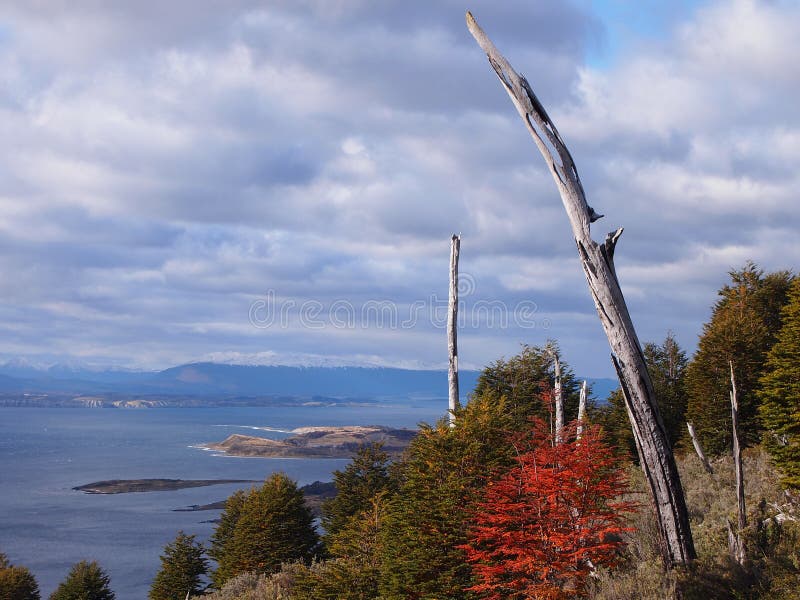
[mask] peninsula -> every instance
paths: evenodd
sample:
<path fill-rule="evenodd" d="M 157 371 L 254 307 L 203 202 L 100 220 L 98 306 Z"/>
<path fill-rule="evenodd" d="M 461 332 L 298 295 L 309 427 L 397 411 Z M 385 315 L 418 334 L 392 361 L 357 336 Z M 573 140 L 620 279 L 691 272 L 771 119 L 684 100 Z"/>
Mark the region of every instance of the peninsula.
<path fill-rule="evenodd" d="M 384 451 L 391 455 L 397 455 L 403 452 L 417 432 L 410 429 L 398 429 L 382 426 L 343 426 L 341 427 L 305 427 L 292 430 L 293 435 L 281 440 L 277 440 L 254 436 L 235 434 L 218 443 L 208 444 L 207 448 L 233 456 L 277 458 L 349 458 L 363 445 L 381 442 Z"/>

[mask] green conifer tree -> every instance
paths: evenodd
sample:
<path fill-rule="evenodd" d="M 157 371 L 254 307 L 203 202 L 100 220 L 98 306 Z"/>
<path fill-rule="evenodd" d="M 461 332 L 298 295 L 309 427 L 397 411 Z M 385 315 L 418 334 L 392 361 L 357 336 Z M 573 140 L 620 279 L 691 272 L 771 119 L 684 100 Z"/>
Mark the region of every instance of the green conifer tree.
<path fill-rule="evenodd" d="M 476 596 L 464 590 L 474 584 L 472 574 L 461 546 L 466 543 L 470 511 L 488 477 L 511 466 L 515 452 L 508 436 L 518 425 L 504 398 L 491 389 L 485 387 L 482 394 L 473 396 L 467 406 L 456 412 L 455 427 L 451 428 L 445 418 L 433 426 L 423 425 L 408 450 L 400 469 L 399 490 L 390 506 L 382 532 L 384 540 L 384 559 L 381 565 L 380 597 L 389 600 L 412 598 L 436 598 L 440 600 L 467 600 Z"/>
<path fill-rule="evenodd" d="M 673 448 L 683 436 L 685 428 L 685 418 L 688 400 L 685 383 L 685 376 L 688 360 L 685 353 L 680 347 L 673 335 L 669 333 L 662 344 L 646 343 L 643 350 L 648 371 L 652 381 L 658 406 L 667 434 L 668 439 Z"/>
<path fill-rule="evenodd" d="M 517 427 L 525 427 L 531 417 L 536 416 L 549 420 L 552 407 L 542 400 L 547 397 L 546 392 L 553 387 L 552 355 L 548 352 L 547 347 L 559 350 L 556 341 L 550 341 L 546 347 L 523 345 L 521 352 L 507 360 L 501 359 L 494 362 L 485 368 L 480 375 L 474 392 L 475 396 L 481 396 L 488 392 L 505 397 L 507 408 Z M 561 365 L 562 376 L 561 380 L 565 422 L 577 418 L 580 390 L 580 384 L 568 364 L 562 360 Z"/>
<path fill-rule="evenodd" d="M 766 365 L 765 372 L 760 381 L 758 396 L 761 402 L 760 413 L 764 429 L 763 440 L 776 465 L 784 475 L 783 481 L 786 486 L 800 489 L 800 279 L 796 279 L 793 284 L 789 294 L 789 299 L 782 312 L 782 324 L 775 343 L 769 352 Z"/>
<path fill-rule="evenodd" d="M 97 562 L 80 561 L 74 565 L 65 579 L 51 595 L 49 600 L 114 600 L 115 595 L 110 588 L 110 579 Z"/>
<path fill-rule="evenodd" d="M 623 456 L 638 464 L 638 453 L 633 435 L 632 428 L 621 389 L 617 389 L 610 394 L 607 403 L 597 408 L 594 412 L 592 420 L 602 427 L 607 443 Z"/>
<path fill-rule="evenodd" d="M 242 504 L 230 538 L 224 545 L 220 565 L 224 567 L 228 577 L 246 572 L 276 573 L 283 562 L 308 561 L 318 552 L 319 539 L 313 525 L 313 516 L 305 504 L 303 494 L 292 480 L 282 473 L 275 473 L 259 488 L 253 488 L 246 495 Z"/>
<path fill-rule="evenodd" d="M 384 541 L 382 533 L 387 507 L 387 491 L 381 491 L 372 497 L 367 508 L 350 517 L 331 542 L 330 552 L 334 558 L 315 564 L 312 568 L 299 572 L 295 578 L 292 593 L 292 600 L 370 600 L 378 598 L 380 570 L 383 560 Z"/>
<path fill-rule="evenodd" d="M 471 475 L 458 468 L 458 458 L 464 454 L 463 445 L 444 420 L 435 427 L 423 426 L 412 444 L 403 471 L 404 480 L 397 497 L 397 501 L 392 507 L 384 530 L 386 554 L 381 577 L 381 596 L 393 600 L 415 597 L 449 599 L 473 597 L 461 591 L 473 583 L 464 553 L 457 547 L 466 542 L 466 527 L 464 511 L 469 493 Z"/>
<path fill-rule="evenodd" d="M 720 298 L 713 308 L 711 320 L 704 325 L 697 351 L 687 370 L 686 380 L 688 392 L 687 420 L 692 422 L 707 454 L 716 455 L 729 451 L 731 444 L 731 430 L 729 397 L 730 383 L 729 361 L 733 362 L 739 397 L 739 413 L 740 435 L 744 444 L 749 445 L 759 441 L 761 428 L 758 416 L 758 403 L 755 392 L 770 348 L 780 327 L 780 308 L 786 303 L 786 295 L 791 283 L 791 275 L 787 272 L 779 272 L 766 275 L 752 263 L 748 263 L 742 270 L 730 272 L 731 282 L 719 291 Z"/>
<path fill-rule="evenodd" d="M 219 522 L 210 540 L 211 544 L 208 554 L 217 564 L 217 568 L 212 572 L 212 585 L 217 589 L 221 589 L 224 583 L 235 574 L 234 556 L 231 550 L 234 530 L 240 516 L 247 495 L 244 490 L 237 490 L 227 500 Z"/>
<path fill-rule="evenodd" d="M 40 600 L 40 594 L 37 582 L 34 577 L 28 569 L 24 567 L 12 565 L 5 554 L 0 553 L 0 600 Z"/>
<path fill-rule="evenodd" d="M 389 473 L 389 458 L 387 453 L 383 451 L 381 444 L 370 444 L 360 447 L 350 463 L 341 471 L 334 471 L 334 482 L 337 491 L 336 496 L 325 501 L 322 506 L 322 524 L 325 531 L 326 544 L 330 547 L 339 532 L 347 525 L 351 518 L 369 508 L 373 499 L 377 494 L 386 492 L 393 486 Z"/>
<path fill-rule="evenodd" d="M 181 530 L 173 542 L 167 545 L 161 557 L 161 567 L 154 579 L 149 592 L 149 600 L 184 600 L 188 594 L 197 594 L 203 589 L 202 578 L 207 572 L 207 564 L 204 554 L 203 546 L 195 540 L 195 536 L 186 534 Z"/>

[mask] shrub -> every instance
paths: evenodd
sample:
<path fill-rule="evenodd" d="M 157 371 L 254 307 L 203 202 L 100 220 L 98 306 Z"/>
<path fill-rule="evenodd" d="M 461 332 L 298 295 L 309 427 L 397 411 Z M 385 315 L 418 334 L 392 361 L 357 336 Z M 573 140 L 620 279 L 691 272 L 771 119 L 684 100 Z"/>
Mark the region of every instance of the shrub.
<path fill-rule="evenodd" d="M 514 467 L 504 476 L 488 484 L 474 520 L 469 541 L 464 547 L 473 570 L 480 582 L 471 589 L 493 600 L 539 598 L 570 598 L 586 595 L 586 580 L 596 567 L 613 565 L 623 544 L 624 516 L 633 510 L 631 502 L 615 500 L 619 493 L 627 489 L 626 479 L 618 458 L 601 439 L 598 427 L 587 428 L 579 440 L 575 435 L 575 424 L 565 428 L 571 432 L 562 432 L 564 442 L 556 444 L 546 424 L 538 419 L 531 448 L 519 453 Z"/>

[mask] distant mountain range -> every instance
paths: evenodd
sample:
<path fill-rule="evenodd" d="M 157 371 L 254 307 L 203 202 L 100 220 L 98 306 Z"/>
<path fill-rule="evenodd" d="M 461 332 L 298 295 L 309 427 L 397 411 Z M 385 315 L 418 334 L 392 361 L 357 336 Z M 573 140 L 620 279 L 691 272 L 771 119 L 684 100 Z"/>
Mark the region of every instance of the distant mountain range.
<path fill-rule="evenodd" d="M 447 397 L 447 372 L 442 370 L 416 370 L 381 367 L 248 366 L 207 362 L 192 363 L 154 372 L 133 371 L 117 369 L 99 370 L 83 367 L 58 365 L 42 368 L 16 361 L 0 365 L 0 391 L 4 396 L 53 394 L 87 396 L 96 395 L 177 396 L 218 397 L 306 397 L 386 399 L 397 398 L 430 399 Z M 597 399 L 604 400 L 617 385 L 616 379 L 594 379 L 589 382 Z M 460 371 L 460 386 L 464 397 L 476 386 L 480 371 Z"/>

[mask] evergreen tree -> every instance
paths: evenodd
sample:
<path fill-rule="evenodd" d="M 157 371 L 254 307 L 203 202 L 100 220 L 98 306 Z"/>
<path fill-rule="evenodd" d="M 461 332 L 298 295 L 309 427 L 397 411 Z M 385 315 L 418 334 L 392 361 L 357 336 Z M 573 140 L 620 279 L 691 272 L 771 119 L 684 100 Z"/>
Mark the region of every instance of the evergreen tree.
<path fill-rule="evenodd" d="M 211 543 L 208 554 L 217 563 L 217 567 L 212 574 L 212 585 L 219 590 L 225 582 L 236 573 L 233 562 L 232 542 L 235 527 L 239 519 L 246 497 L 245 491 L 237 490 L 227 500 L 218 524 L 210 539 Z"/>
<path fill-rule="evenodd" d="M 685 428 L 685 416 L 687 408 L 687 395 L 685 383 L 685 376 L 688 360 L 685 353 L 678 344 L 673 335 L 669 333 L 662 344 L 646 343 L 643 350 L 648 371 L 652 381 L 658 406 L 666 431 L 669 442 L 674 447 L 683 436 Z"/>
<path fill-rule="evenodd" d="M 381 491 L 373 496 L 364 510 L 351 516 L 331 542 L 330 552 L 335 558 L 317 564 L 296 576 L 292 590 L 292 600 L 370 600 L 378 597 L 380 571 L 383 559 L 384 540 L 382 534 L 387 508 L 387 492 Z"/>
<path fill-rule="evenodd" d="M 505 397 L 507 409 L 517 428 L 524 428 L 533 415 L 549 420 L 552 407 L 542 400 L 550 397 L 545 393 L 553 387 L 552 356 L 545 347 L 524 345 L 519 354 L 507 360 L 500 359 L 485 368 L 479 377 L 474 394 L 479 397 L 488 392 Z M 580 390 L 580 385 L 568 364 L 562 360 L 561 365 L 562 376 L 561 378 L 565 417 L 566 422 L 577 418 Z M 548 346 L 558 351 L 558 346 L 554 341 L 549 341 Z"/>
<path fill-rule="evenodd" d="M 670 443 L 674 446 L 682 437 L 685 425 L 687 400 L 685 376 L 688 361 L 685 353 L 670 332 L 661 345 L 650 342 L 646 343 L 643 350 L 648 371 L 652 380 L 658 406 Z M 595 408 L 592 412 L 592 420 L 601 426 L 610 445 L 638 464 L 638 455 L 630 421 L 621 389 L 617 389 L 610 395 L 606 404 Z"/>
<path fill-rule="evenodd" d="M 161 567 L 151 586 L 149 594 L 150 600 L 184 600 L 188 592 L 193 595 L 199 593 L 203 588 L 201 579 L 207 572 L 207 565 L 202 545 L 195 541 L 195 535 L 187 535 L 180 531 L 173 542 L 167 545 L 161 557 Z"/>
<path fill-rule="evenodd" d="M 350 463 L 341 471 L 333 471 L 334 481 L 337 491 L 336 496 L 325 501 L 322 506 L 322 524 L 326 532 L 326 544 L 330 546 L 340 531 L 347 525 L 351 518 L 369 508 L 373 499 L 377 494 L 388 491 L 392 485 L 389 473 L 389 458 L 387 453 L 383 451 L 381 444 L 371 444 L 360 447 Z"/>
<path fill-rule="evenodd" d="M 380 597 L 389 600 L 411 598 L 464 599 L 475 598 L 474 594 L 463 591 L 474 583 L 462 546 L 466 543 L 468 523 L 471 508 L 489 476 L 511 467 L 514 451 L 507 437 L 516 425 L 504 398 L 491 389 L 484 388 L 482 395 L 475 395 L 467 405 L 456 413 L 455 427 L 451 428 L 445 418 L 434 426 L 423 425 L 405 455 L 400 471 L 399 490 L 390 506 L 382 532 L 384 543 L 384 559 L 381 565 Z"/>
<path fill-rule="evenodd" d="M 697 352 L 688 367 L 686 378 L 688 393 L 687 419 L 693 423 L 706 453 L 713 455 L 729 451 L 731 443 L 731 430 L 729 397 L 730 383 L 729 361 L 733 362 L 739 397 L 740 436 L 746 445 L 758 442 L 760 431 L 755 391 L 765 363 L 767 352 L 774 342 L 780 323 L 780 308 L 786 303 L 786 297 L 792 278 L 788 272 L 778 272 L 766 275 L 752 263 L 748 263 L 742 270 L 730 272 L 731 282 L 719 291 L 720 298 L 713 308 L 711 320 L 704 325 Z"/>
<path fill-rule="evenodd" d="M 758 395 L 761 402 L 760 413 L 764 429 L 764 442 L 776 465 L 783 472 L 785 485 L 800 489 L 800 279 L 795 279 L 789 294 L 789 299 L 782 312 L 782 325 L 775 343 L 769 352 L 765 372 L 760 381 L 761 386 Z"/>
<path fill-rule="evenodd" d="M 458 459 L 465 454 L 465 447 L 443 419 L 435 427 L 423 426 L 409 449 L 409 455 L 403 469 L 403 482 L 388 515 L 384 532 L 386 555 L 382 568 L 380 592 L 388 600 L 399 600 L 407 598 L 438 598 L 442 600 L 462 598 L 462 590 L 472 584 L 471 574 L 463 552 L 458 547 L 466 541 L 465 511 L 475 475 L 458 468 Z"/>
<path fill-rule="evenodd" d="M 323 524 L 326 530 L 325 542 L 330 559 L 298 573 L 292 589 L 292 597 L 298 600 L 364 600 L 377 598 L 381 563 L 383 559 L 383 543 L 382 532 L 389 498 L 395 488 L 395 481 L 390 474 L 389 456 L 381 449 L 381 443 L 361 446 L 351 462 L 341 471 L 334 471 L 334 480 L 338 495 L 322 504 Z"/>
<path fill-rule="evenodd" d="M 97 562 L 80 561 L 73 566 L 69 574 L 50 597 L 50 600 L 114 600 L 115 595 L 110 588 L 110 579 Z"/>
<path fill-rule="evenodd" d="M 40 594 L 38 585 L 34 577 L 27 568 L 12 565 L 5 554 L 0 553 L 0 600 L 40 600 Z"/>
<path fill-rule="evenodd" d="M 303 494 L 292 480 L 282 473 L 275 473 L 259 488 L 254 488 L 247 493 L 241 506 L 230 539 L 222 545 L 223 552 L 220 558 L 220 567 L 225 569 L 226 579 L 231 576 L 250 571 L 268 574 L 277 572 L 283 562 L 308 561 L 318 552 L 319 539 L 313 525 L 313 516 L 305 504 Z M 216 586 L 221 577 L 214 577 Z"/>
<path fill-rule="evenodd" d="M 633 435 L 632 428 L 621 389 L 617 389 L 609 395 L 608 402 L 595 410 L 592 420 L 602 427 L 606 439 L 610 446 L 617 450 L 619 454 L 638 464 L 638 453 Z"/>

